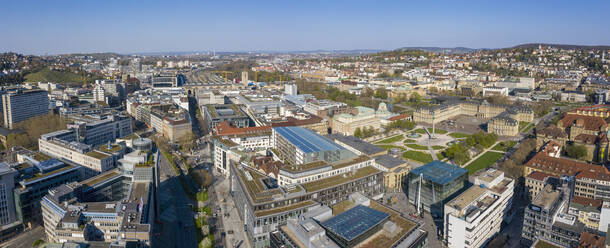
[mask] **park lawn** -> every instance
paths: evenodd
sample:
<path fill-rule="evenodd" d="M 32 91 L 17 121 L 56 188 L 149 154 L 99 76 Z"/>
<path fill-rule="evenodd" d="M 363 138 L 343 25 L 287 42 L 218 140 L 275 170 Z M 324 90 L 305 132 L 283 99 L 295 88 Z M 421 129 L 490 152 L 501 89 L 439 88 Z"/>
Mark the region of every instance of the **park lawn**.
<path fill-rule="evenodd" d="M 433 145 L 435 146 L 432 146 L 432 149 L 436 150 L 440 150 L 446 148 L 443 146 L 437 145 Z"/>
<path fill-rule="evenodd" d="M 393 143 L 399 141 L 403 139 L 403 134 L 401 134 L 385 139 L 375 142 L 378 144 L 386 144 Z"/>
<path fill-rule="evenodd" d="M 530 124 L 529 122 L 521 121 L 519 123 L 519 130 L 523 130 L 528 124 Z"/>
<path fill-rule="evenodd" d="M 499 159 L 504 156 L 504 155 L 505 154 L 496 152 L 488 151 L 478 158 L 470 163 L 465 167 L 468 171 L 470 176 L 471 175 L 480 170 L 488 167 L 492 165 Z"/>
<path fill-rule="evenodd" d="M 405 144 L 405 146 L 406 146 L 413 149 L 422 150 L 428 150 L 428 147 L 426 146 L 424 146 L 416 144 Z"/>
<path fill-rule="evenodd" d="M 442 160 L 441 161 L 447 157 L 444 156 L 444 152 L 442 150 L 440 153 L 439 151 L 436 155 L 438 160 Z"/>
<path fill-rule="evenodd" d="M 531 124 L 529 125 L 521 132 L 525 133 L 529 132 L 534 126 L 534 124 Z"/>
<path fill-rule="evenodd" d="M 393 148 L 398 148 L 402 150 L 405 150 L 405 148 L 401 146 L 391 145 L 377 145 L 377 146 L 382 148 L 386 150 L 391 150 Z"/>
<path fill-rule="evenodd" d="M 453 133 L 447 134 L 450 136 L 457 139 L 458 138 L 466 138 L 470 136 L 471 135 L 463 133 L 455 132 Z"/>
<path fill-rule="evenodd" d="M 511 141 L 504 141 L 499 143 L 492 148 L 492 150 L 505 152 L 507 151 L 511 148 L 515 146 L 517 142 L 515 141 L 509 140 Z"/>
<path fill-rule="evenodd" d="M 413 143 L 418 142 L 416 140 L 412 139 L 406 139 L 405 138 L 404 143 Z"/>
<path fill-rule="evenodd" d="M 404 152 L 402 156 L 406 159 L 415 161 L 423 163 L 428 163 L 433 161 L 433 159 L 431 155 L 427 153 L 418 151 L 409 150 L 409 151 Z"/>
<path fill-rule="evenodd" d="M 417 129 L 413 131 L 420 134 L 427 134 L 425 130 L 421 128 Z"/>
<path fill-rule="evenodd" d="M 435 128 L 434 133 L 437 134 L 446 134 L 448 131 L 441 129 Z M 432 132 L 432 128 L 428 128 L 428 130 L 431 134 Z"/>

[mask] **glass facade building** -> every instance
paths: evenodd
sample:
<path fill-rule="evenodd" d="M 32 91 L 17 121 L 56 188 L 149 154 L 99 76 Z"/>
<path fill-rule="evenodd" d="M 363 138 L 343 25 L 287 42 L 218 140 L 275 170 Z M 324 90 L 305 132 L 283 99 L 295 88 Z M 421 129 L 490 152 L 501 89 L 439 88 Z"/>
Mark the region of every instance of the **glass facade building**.
<path fill-rule="evenodd" d="M 425 211 L 442 216 L 443 207 L 445 202 L 451 199 L 453 195 L 461 192 L 468 184 L 468 173 L 466 169 L 462 168 L 438 161 L 434 161 L 414 169 L 410 171 L 407 177 L 407 188 L 409 202 Z"/>

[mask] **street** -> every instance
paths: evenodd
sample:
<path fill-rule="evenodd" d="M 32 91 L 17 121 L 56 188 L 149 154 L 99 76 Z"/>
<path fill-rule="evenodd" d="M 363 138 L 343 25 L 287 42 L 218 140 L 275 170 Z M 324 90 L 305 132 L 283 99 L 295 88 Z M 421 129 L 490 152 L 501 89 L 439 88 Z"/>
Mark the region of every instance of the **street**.
<path fill-rule="evenodd" d="M 33 243 L 37 240 L 42 239 L 40 240 L 45 240 L 44 228 L 41 226 L 36 226 L 32 230 L 26 231 L 8 241 L 4 243 L 0 244 L 0 247 L 13 248 L 31 248 Z"/>
<path fill-rule="evenodd" d="M 159 190 L 160 194 L 159 205 L 159 222 L 156 222 L 153 227 L 153 237 L 152 242 L 154 247 L 198 247 L 195 230 L 194 219 L 191 209 L 193 202 L 187 197 L 180 184 L 179 180 L 169 162 L 165 156 L 160 156 L 159 163 L 160 181 Z"/>
<path fill-rule="evenodd" d="M 241 240 L 245 241 L 239 247 L 251 247 L 244 230 L 244 223 L 240 218 L 236 208 L 235 207 L 233 199 L 230 194 L 230 180 L 221 175 L 215 175 L 215 179 L 214 184 L 209 188 L 214 188 L 214 197 L 216 197 L 217 201 L 211 201 L 214 207 L 211 211 L 218 214 L 218 219 L 220 224 L 217 229 L 218 234 L 224 232 L 226 235 L 223 241 L 225 245 L 224 247 L 233 247 L 233 245 Z M 221 211 L 217 213 L 217 207 L 221 206 Z"/>

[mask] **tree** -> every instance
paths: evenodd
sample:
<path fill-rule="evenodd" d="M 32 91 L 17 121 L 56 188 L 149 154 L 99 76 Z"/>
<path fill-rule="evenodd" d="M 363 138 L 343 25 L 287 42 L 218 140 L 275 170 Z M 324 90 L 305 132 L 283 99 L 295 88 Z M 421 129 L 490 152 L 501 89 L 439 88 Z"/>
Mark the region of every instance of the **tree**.
<path fill-rule="evenodd" d="M 490 103 L 493 104 L 505 105 L 509 105 L 512 103 L 508 96 L 500 95 L 495 95 L 484 98 Z"/>
<path fill-rule="evenodd" d="M 387 99 L 388 97 L 388 93 L 386 89 L 384 88 L 381 88 L 377 89 L 375 93 L 375 97 L 383 99 Z"/>
<path fill-rule="evenodd" d="M 421 96 L 417 92 L 413 92 L 410 97 L 409 100 L 409 101 L 413 103 L 417 103 L 421 100 Z"/>
<path fill-rule="evenodd" d="M 455 163 L 460 165 L 464 164 L 470 160 L 470 156 L 468 150 L 463 144 L 459 143 L 455 143 L 444 151 L 444 155 Z"/>
<path fill-rule="evenodd" d="M 364 88 L 361 93 L 361 96 L 365 97 L 369 97 L 373 96 L 375 92 L 374 91 L 374 90 L 369 87 L 364 87 Z"/>
<path fill-rule="evenodd" d="M 362 129 L 361 131 L 360 127 L 357 127 L 355 131 L 354 132 L 354 136 L 360 138 L 362 137 Z"/>
<path fill-rule="evenodd" d="M 566 148 L 566 153 L 569 157 L 577 159 L 581 159 L 587 156 L 588 152 L 585 146 L 584 145 L 580 145 L 572 144 L 573 145 L 568 145 Z"/>

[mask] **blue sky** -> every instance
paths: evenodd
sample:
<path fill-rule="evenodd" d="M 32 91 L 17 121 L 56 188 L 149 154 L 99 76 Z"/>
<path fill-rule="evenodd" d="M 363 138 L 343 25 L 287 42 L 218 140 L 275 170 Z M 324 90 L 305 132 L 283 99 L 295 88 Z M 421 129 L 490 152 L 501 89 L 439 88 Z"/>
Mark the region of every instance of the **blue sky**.
<path fill-rule="evenodd" d="M 3 25 L 0 31 L 0 52 L 11 51 L 29 54 L 51 54 L 75 52 L 117 52 L 121 53 L 183 51 L 238 51 L 271 50 L 276 51 L 330 49 L 392 49 L 409 46 L 426 46 L 486 48 L 510 47 L 518 44 L 535 42 L 592 45 L 610 45 L 610 18 L 606 15 L 610 9 L 610 1 L 445 1 L 320 1 L 316 0 L 298 1 L 238 1 L 113 1 L 65 1 L 61 0 L 47 1 L 8 0 L 0 3 L 0 14 Z"/>

